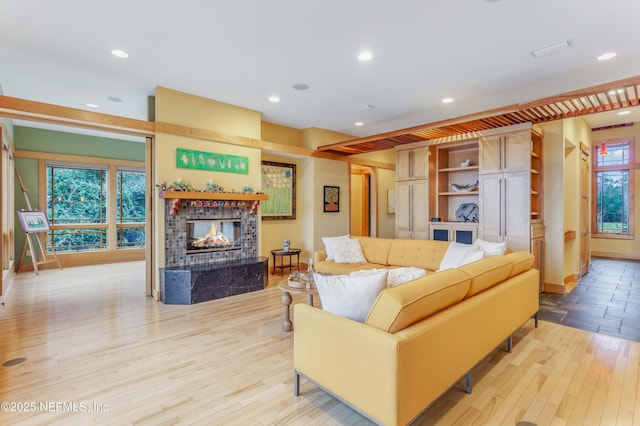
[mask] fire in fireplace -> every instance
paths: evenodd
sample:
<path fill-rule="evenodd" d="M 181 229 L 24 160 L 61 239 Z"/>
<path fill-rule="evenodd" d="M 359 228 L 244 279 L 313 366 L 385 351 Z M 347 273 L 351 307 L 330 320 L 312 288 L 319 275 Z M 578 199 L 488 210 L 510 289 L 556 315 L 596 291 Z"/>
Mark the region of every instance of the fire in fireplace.
<path fill-rule="evenodd" d="M 229 219 L 195 219 L 191 220 L 187 220 L 187 254 L 216 251 L 233 250 L 238 250 L 242 248 L 242 227 L 241 220 Z"/>

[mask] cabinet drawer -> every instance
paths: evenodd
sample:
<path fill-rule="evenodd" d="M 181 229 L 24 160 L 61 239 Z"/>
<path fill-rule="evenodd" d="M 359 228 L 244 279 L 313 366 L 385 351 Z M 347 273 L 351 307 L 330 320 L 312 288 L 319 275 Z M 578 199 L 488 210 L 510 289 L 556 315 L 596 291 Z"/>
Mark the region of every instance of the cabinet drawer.
<path fill-rule="evenodd" d="M 543 223 L 532 223 L 531 226 L 531 237 L 532 239 L 545 237 L 544 236 L 544 228 L 545 228 Z"/>

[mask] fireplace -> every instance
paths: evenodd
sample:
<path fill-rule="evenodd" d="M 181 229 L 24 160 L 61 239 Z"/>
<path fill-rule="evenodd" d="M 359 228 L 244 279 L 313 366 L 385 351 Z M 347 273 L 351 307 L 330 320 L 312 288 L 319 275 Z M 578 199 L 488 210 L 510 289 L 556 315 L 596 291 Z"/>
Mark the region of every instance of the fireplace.
<path fill-rule="evenodd" d="M 242 221 L 238 219 L 189 219 L 186 221 L 187 229 L 187 244 L 186 253 L 189 254 L 231 250 L 241 250 L 242 246 Z"/>

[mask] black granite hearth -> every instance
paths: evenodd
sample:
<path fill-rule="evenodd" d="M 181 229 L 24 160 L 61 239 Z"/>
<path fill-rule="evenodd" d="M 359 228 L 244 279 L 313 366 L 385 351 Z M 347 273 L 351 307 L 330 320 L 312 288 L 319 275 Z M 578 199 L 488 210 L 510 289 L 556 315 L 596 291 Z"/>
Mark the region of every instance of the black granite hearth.
<path fill-rule="evenodd" d="M 245 258 L 226 261 L 210 262 L 206 264 L 180 266 L 163 268 L 160 275 L 161 299 L 165 304 L 193 304 L 263 289 L 266 285 L 268 276 L 268 258 L 264 257 Z"/>

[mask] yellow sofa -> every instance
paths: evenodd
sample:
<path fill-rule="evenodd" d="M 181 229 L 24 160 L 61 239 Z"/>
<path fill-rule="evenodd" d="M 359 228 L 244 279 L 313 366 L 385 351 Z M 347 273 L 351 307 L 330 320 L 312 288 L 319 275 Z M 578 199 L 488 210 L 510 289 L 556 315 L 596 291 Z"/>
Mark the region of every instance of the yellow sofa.
<path fill-rule="evenodd" d="M 430 240 L 394 239 L 356 236 L 352 237 L 359 240 L 362 251 L 367 261 L 366 263 L 357 263 L 343 264 L 337 263 L 333 260 L 326 260 L 327 255 L 325 250 L 318 250 L 314 252 L 314 266 L 317 272 L 322 273 L 341 274 L 345 275 L 357 270 L 397 267 L 417 267 L 431 271 L 437 270 L 451 242 Z"/>
<path fill-rule="evenodd" d="M 538 271 L 532 268 L 533 256 L 526 252 L 514 252 L 506 255 L 490 257 L 456 268 L 430 274 L 404 284 L 382 290 L 370 310 L 364 324 L 303 304 L 295 304 L 294 350 L 295 394 L 299 395 L 301 376 L 307 379 L 379 424 L 402 425 L 409 423 L 445 392 L 466 375 L 468 392 L 470 392 L 470 369 L 506 340 L 510 348 L 512 333 L 533 316 L 537 325 L 538 299 Z"/>

